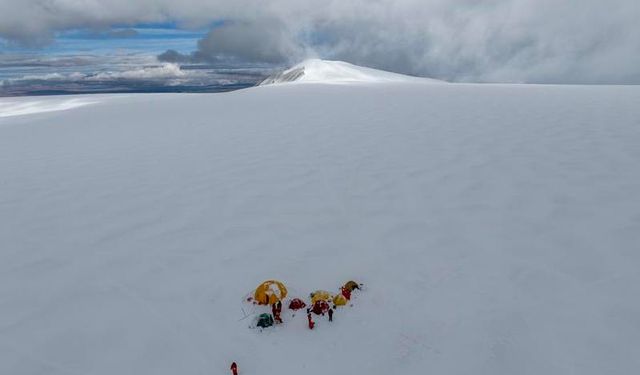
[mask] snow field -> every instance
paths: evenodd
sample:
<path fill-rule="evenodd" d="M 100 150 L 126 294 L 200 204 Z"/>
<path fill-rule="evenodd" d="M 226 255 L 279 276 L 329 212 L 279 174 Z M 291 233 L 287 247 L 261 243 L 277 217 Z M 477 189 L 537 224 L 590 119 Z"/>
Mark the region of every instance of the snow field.
<path fill-rule="evenodd" d="M 244 374 L 628 374 L 640 368 L 640 247 L 640 88 L 617 86 L 432 85 L 413 82 L 351 85 L 276 85 L 214 95 L 140 95 L 101 97 L 99 103 L 70 110 L 0 118 L 0 374 L 225 374 L 233 360 Z M 243 296 L 262 281 L 273 278 L 285 282 L 293 296 L 307 297 L 315 289 L 334 291 L 350 278 L 367 285 L 352 307 L 338 310 L 332 324 L 320 319 L 314 331 L 307 330 L 304 313 L 291 319 L 284 310 L 285 325 L 263 332 L 248 329 L 241 310 Z"/>

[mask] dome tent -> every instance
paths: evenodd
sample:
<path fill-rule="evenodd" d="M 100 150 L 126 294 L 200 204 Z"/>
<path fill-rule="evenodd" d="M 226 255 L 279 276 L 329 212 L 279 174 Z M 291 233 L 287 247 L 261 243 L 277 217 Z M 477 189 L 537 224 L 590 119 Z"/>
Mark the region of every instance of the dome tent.
<path fill-rule="evenodd" d="M 263 313 L 264 314 L 260 314 L 257 318 L 256 326 L 262 328 L 266 328 L 274 325 L 274 319 L 271 314 Z"/>
<path fill-rule="evenodd" d="M 288 307 L 290 309 L 295 311 L 296 310 L 302 309 L 306 307 L 306 303 L 300 299 L 299 298 L 295 298 L 291 300 Z"/>
<path fill-rule="evenodd" d="M 330 306 L 329 307 L 329 302 L 325 300 L 317 300 L 313 305 L 311 310 L 314 314 L 319 315 L 323 314 L 329 310 Z"/>
<path fill-rule="evenodd" d="M 287 295 L 287 289 L 283 283 L 279 281 L 273 280 L 268 280 L 259 285 L 256 289 L 254 293 L 254 299 L 255 303 L 262 305 L 271 305 L 276 303 L 284 299 Z"/>
<path fill-rule="evenodd" d="M 347 304 L 348 303 L 348 299 L 342 294 L 337 294 L 333 299 L 333 304 L 336 306 L 343 306 Z"/>
<path fill-rule="evenodd" d="M 314 304 L 319 301 L 331 301 L 332 299 L 332 294 L 327 291 L 322 290 L 318 290 L 310 294 L 311 303 Z"/>
<path fill-rule="evenodd" d="M 347 289 L 352 292 L 352 291 L 356 289 L 360 289 L 361 285 L 352 280 L 347 282 L 346 282 L 343 287 L 346 289 Z"/>

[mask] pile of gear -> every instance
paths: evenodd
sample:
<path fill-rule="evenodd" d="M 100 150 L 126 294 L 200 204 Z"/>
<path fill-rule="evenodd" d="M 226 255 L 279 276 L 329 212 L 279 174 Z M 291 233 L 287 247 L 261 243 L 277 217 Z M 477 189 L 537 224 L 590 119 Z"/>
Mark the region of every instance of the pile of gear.
<path fill-rule="evenodd" d="M 317 290 L 309 295 L 309 304 L 302 299 L 298 297 L 287 299 L 288 291 L 286 287 L 282 282 L 275 280 L 269 280 L 262 283 L 251 293 L 246 298 L 246 302 L 255 306 L 256 310 L 267 307 L 271 307 L 271 313 L 259 311 L 252 315 L 255 316 L 252 326 L 258 328 L 264 329 L 274 325 L 284 323 L 281 316 L 282 312 L 283 303 L 293 312 L 292 317 L 295 316 L 295 312 L 306 308 L 308 324 L 309 329 L 313 329 L 315 325 L 312 318 L 311 314 L 319 315 L 323 316 L 328 315 L 329 322 L 333 320 L 333 315 L 336 309 L 348 305 L 352 299 L 352 293 L 356 290 L 362 290 L 363 285 L 350 280 L 339 288 L 339 293 L 333 294 L 324 290 Z M 245 313 L 245 317 L 252 316 Z"/>

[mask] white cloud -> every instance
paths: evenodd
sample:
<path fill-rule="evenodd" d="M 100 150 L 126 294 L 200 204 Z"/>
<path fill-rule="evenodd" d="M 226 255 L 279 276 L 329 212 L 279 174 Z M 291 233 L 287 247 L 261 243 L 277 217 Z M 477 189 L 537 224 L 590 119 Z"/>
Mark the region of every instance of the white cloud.
<path fill-rule="evenodd" d="M 168 79 L 183 78 L 190 74 L 195 74 L 198 72 L 188 72 L 181 70 L 179 65 L 170 63 L 166 63 L 159 66 L 145 67 L 126 71 L 106 72 L 101 72 L 84 78 L 88 80 L 118 80 L 122 79 L 127 80 L 141 80 Z"/>
<path fill-rule="evenodd" d="M 100 82 L 111 81 L 155 81 L 159 83 L 166 83 L 170 84 L 182 80 L 194 80 L 207 78 L 205 73 L 195 70 L 182 70 L 179 65 L 171 63 L 166 63 L 156 66 L 147 66 L 140 68 L 135 68 L 127 70 L 105 71 L 94 73 L 84 73 L 80 72 L 62 73 L 30 74 L 15 78 L 11 78 L 0 82 L 4 84 L 10 84 L 27 81 L 50 81 L 61 82 L 96 81 Z"/>

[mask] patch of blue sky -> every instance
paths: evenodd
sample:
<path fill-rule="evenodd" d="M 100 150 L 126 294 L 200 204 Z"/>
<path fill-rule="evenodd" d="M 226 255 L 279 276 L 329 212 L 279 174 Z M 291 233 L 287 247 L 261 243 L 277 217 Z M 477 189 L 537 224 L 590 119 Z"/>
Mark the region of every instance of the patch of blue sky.
<path fill-rule="evenodd" d="M 131 27 L 121 25 L 102 30 L 77 29 L 59 32 L 50 44 L 39 48 L 21 46 L 0 39 L 0 96 L 106 92 L 214 92 L 250 86 L 263 79 L 267 71 L 258 67 L 233 66 L 226 68 L 205 65 L 187 67 L 178 74 L 172 75 L 172 67 L 166 67 L 155 57 L 169 49 L 187 54 L 197 49 L 197 44 L 211 29 L 225 24 L 221 21 L 210 25 L 205 29 L 181 29 L 172 24 L 150 24 Z"/>
<path fill-rule="evenodd" d="M 44 76 L 52 74 L 67 74 L 82 73 L 89 74 L 97 72 L 126 70 L 147 65 L 157 64 L 156 56 L 170 48 L 185 53 L 189 53 L 197 48 L 197 41 L 205 35 L 208 30 L 182 30 L 166 25 L 143 25 L 134 28 L 118 27 L 102 30 L 71 30 L 58 33 L 52 43 L 40 48 L 23 46 L 0 40 L 0 81 L 28 76 Z"/>
<path fill-rule="evenodd" d="M 182 30 L 173 28 L 143 27 L 123 28 L 112 28 L 105 31 L 85 30 L 72 30 L 58 33 L 52 43 L 40 48 L 20 46 L 6 41 L 0 41 L 0 51 L 15 54 L 63 55 L 78 54 L 87 54 L 110 55 L 116 53 L 135 53 L 158 54 L 170 49 L 174 49 L 183 53 L 187 53 L 196 49 L 198 40 L 206 34 L 206 30 Z"/>

